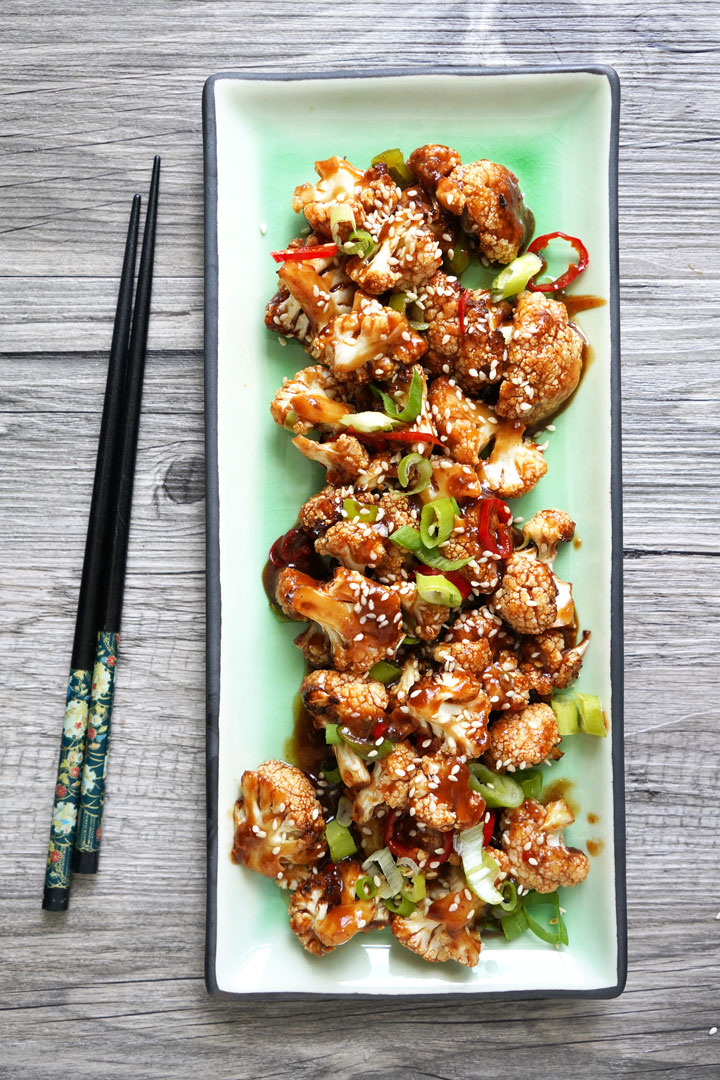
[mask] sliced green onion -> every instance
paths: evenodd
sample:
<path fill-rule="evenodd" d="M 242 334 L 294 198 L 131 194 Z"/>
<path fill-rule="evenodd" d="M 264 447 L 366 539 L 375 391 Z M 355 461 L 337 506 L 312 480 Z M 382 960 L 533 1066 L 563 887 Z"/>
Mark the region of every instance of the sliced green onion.
<path fill-rule="evenodd" d="M 448 496 L 430 501 L 424 505 L 421 512 L 420 529 L 421 542 L 428 548 L 436 547 L 448 539 L 452 533 L 454 527 L 455 511 L 452 500 Z"/>
<path fill-rule="evenodd" d="M 348 223 L 351 227 L 351 234 L 355 227 L 355 218 L 352 209 L 346 204 L 337 204 L 331 209 L 330 218 L 330 227 L 332 240 L 343 250 L 343 241 L 338 227 L 342 224 Z"/>
<path fill-rule="evenodd" d="M 352 521 L 356 520 L 367 523 L 373 523 L 377 520 L 378 508 L 376 505 L 363 505 L 354 499 L 345 499 L 343 502 L 343 508 L 348 520 Z"/>
<path fill-rule="evenodd" d="M 431 462 L 420 454 L 415 452 L 407 455 L 400 460 L 397 471 L 399 482 L 408 495 L 418 494 L 428 486 L 432 478 L 433 471 Z M 410 481 L 409 470 L 414 466 L 417 478 L 416 484 L 411 488 L 407 488 Z"/>
<path fill-rule="evenodd" d="M 468 766 L 470 773 L 470 779 L 469 784 L 472 789 L 482 795 L 488 808 L 513 808 L 521 805 L 524 799 L 522 786 L 506 775 L 497 773 L 478 762 L 471 762 Z"/>
<path fill-rule="evenodd" d="M 382 164 L 386 165 L 391 176 L 395 183 L 402 188 L 409 186 L 415 182 L 415 176 L 405 162 L 401 149 L 397 148 L 393 148 L 384 151 L 372 158 L 372 165 Z"/>
<path fill-rule="evenodd" d="M 353 229 L 349 235 L 347 241 L 338 244 L 340 250 L 345 254 L 359 256 L 363 259 L 367 259 L 374 251 L 377 245 L 376 242 L 370 233 L 362 229 Z"/>
<path fill-rule="evenodd" d="M 386 898 L 384 902 L 389 911 L 402 917 L 407 917 L 415 911 L 416 905 L 403 894 L 398 894 L 391 898 Z"/>
<path fill-rule="evenodd" d="M 506 880 L 499 886 L 499 891 L 502 897 L 501 902 L 492 908 L 492 913 L 496 918 L 501 919 L 506 915 L 515 911 L 521 906 L 522 901 L 518 894 L 517 886 L 514 881 Z"/>
<path fill-rule="evenodd" d="M 340 770 L 335 766 L 330 768 L 324 767 L 321 771 L 322 778 L 329 784 L 338 784 L 341 780 Z"/>
<path fill-rule="evenodd" d="M 325 728 L 325 740 L 327 745 L 337 745 L 342 743 L 342 739 L 339 733 L 337 724 L 328 724 Z"/>
<path fill-rule="evenodd" d="M 378 890 L 378 896 L 382 899 L 394 896 L 401 892 L 404 882 L 403 876 L 399 870 L 391 853 L 388 848 L 384 847 L 372 853 L 362 864 L 362 870 L 367 872 L 375 862 L 387 883 Z"/>
<path fill-rule="evenodd" d="M 557 891 L 549 894 L 542 894 L 532 891 L 524 897 L 523 908 L 529 927 L 534 934 L 542 940 L 550 944 L 561 944 L 568 945 L 569 941 L 566 925 L 562 915 Z M 552 914 L 543 922 L 536 917 L 536 911 L 543 908 L 550 908 Z"/>
<path fill-rule="evenodd" d="M 419 571 L 416 575 L 416 582 L 417 592 L 421 599 L 428 603 L 450 607 L 459 607 L 462 603 L 462 595 L 458 587 L 446 578 L 440 575 L 435 576 L 423 575 Z"/>
<path fill-rule="evenodd" d="M 402 889 L 402 895 L 415 904 L 426 897 L 426 882 L 423 873 L 417 873 L 411 878 L 410 882 L 404 885 Z"/>
<path fill-rule="evenodd" d="M 367 434 L 382 431 L 388 431 L 392 430 L 396 427 L 397 421 L 381 412 L 367 411 L 350 415 L 343 419 L 346 427 L 352 430 Z"/>
<path fill-rule="evenodd" d="M 402 668 L 386 661 L 379 661 L 370 669 L 369 674 L 371 678 L 381 682 L 386 685 L 395 681 L 402 673 Z"/>
<path fill-rule="evenodd" d="M 444 571 L 459 570 L 470 562 L 470 558 L 450 560 L 444 557 L 432 548 L 428 548 L 422 541 L 419 531 L 409 526 L 402 526 L 388 538 L 399 546 L 412 552 L 418 560 L 434 568 Z"/>
<path fill-rule="evenodd" d="M 458 236 L 452 251 L 452 256 L 446 253 L 445 260 L 445 265 L 447 270 L 458 277 L 467 270 L 471 260 L 471 248 L 466 237 L 461 232 Z"/>
<path fill-rule="evenodd" d="M 519 783 L 523 790 L 524 797 L 527 799 L 537 799 L 541 792 L 543 784 L 543 777 L 541 772 L 537 769 L 530 770 L 516 771 L 512 778 L 515 782 Z"/>
<path fill-rule="evenodd" d="M 350 747 L 361 759 L 373 761 L 381 760 L 389 755 L 395 748 L 394 740 L 384 739 L 378 744 L 377 740 L 363 740 L 354 735 L 348 727 L 342 724 L 338 728 L 339 739 Z"/>
<path fill-rule="evenodd" d="M 576 692 L 574 696 L 579 715 L 579 726 L 581 731 L 592 736 L 606 737 L 606 730 L 601 702 L 599 697 L 595 695 Z"/>
<path fill-rule="evenodd" d="M 501 271 L 493 280 L 491 284 L 492 302 L 498 302 L 515 295 L 525 289 L 530 279 L 538 273 L 543 267 L 543 262 L 536 254 L 527 253 L 518 257 Z"/>
<path fill-rule="evenodd" d="M 485 849 L 483 837 L 484 825 L 480 824 L 459 834 L 455 843 L 462 860 L 463 868 L 468 885 L 481 900 L 492 905 L 502 904 L 503 898 L 494 883 L 500 871 L 498 864 Z"/>
<path fill-rule="evenodd" d="M 525 933 L 529 928 L 529 923 L 523 907 L 521 905 L 517 910 L 507 915 L 500 919 L 500 923 L 506 940 L 511 941 Z"/>
<path fill-rule="evenodd" d="M 293 430 L 296 423 L 298 419 L 298 413 L 292 409 L 288 411 L 288 412 L 285 418 L 284 425 L 285 429 L 289 430 Z"/>
<path fill-rule="evenodd" d="M 353 854 L 357 851 L 357 847 L 348 827 L 341 825 L 337 820 L 333 819 L 326 824 L 326 838 L 330 853 L 330 857 L 333 862 L 337 862 L 346 857 Z"/>
<path fill-rule="evenodd" d="M 375 897 L 378 891 L 378 887 L 371 876 L 368 875 L 359 877 L 356 883 L 355 888 L 356 897 L 360 900 L 369 900 Z"/>
<path fill-rule="evenodd" d="M 406 292 L 399 292 L 391 295 L 387 303 L 387 306 L 394 310 L 404 314 L 408 303 Z"/>
<path fill-rule="evenodd" d="M 398 410 L 395 400 L 379 388 L 373 385 L 371 389 L 374 394 L 382 400 L 385 413 L 393 420 L 409 423 L 415 420 L 421 412 L 423 395 L 423 379 L 420 370 L 415 368 L 413 372 L 407 400 L 402 410 Z"/>
<path fill-rule="evenodd" d="M 555 696 L 551 702 L 551 706 L 555 714 L 559 733 L 563 737 L 574 734 L 579 731 L 579 724 L 577 707 L 574 698 L 571 696 L 559 697 Z"/>

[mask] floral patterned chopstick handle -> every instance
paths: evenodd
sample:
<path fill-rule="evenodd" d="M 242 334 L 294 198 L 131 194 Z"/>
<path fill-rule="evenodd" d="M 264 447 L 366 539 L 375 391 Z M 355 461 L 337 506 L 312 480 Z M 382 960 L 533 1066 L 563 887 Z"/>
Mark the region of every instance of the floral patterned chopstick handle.
<path fill-rule="evenodd" d="M 75 838 L 75 855 L 72 868 L 78 873 L 93 873 L 97 871 L 103 812 L 108 745 L 113 708 L 114 686 L 118 647 L 118 636 L 115 632 L 104 630 L 99 633 L 93 674 L 77 828 Z"/>
<path fill-rule="evenodd" d="M 45 910 L 62 911 L 67 909 L 83 762 L 91 685 L 91 671 L 71 668 L 69 679 L 49 844 L 42 906 Z"/>

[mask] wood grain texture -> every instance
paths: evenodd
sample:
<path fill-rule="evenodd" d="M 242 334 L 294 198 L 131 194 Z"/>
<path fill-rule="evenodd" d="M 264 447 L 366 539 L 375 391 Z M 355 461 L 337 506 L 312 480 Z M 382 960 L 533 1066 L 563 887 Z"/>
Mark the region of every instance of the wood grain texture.
<path fill-rule="evenodd" d="M 445 1078 L 664 1076 L 690 1080 L 717 1075 L 719 1060 L 718 947 L 717 653 L 720 544 L 717 537 L 718 403 L 717 349 L 720 74 L 716 4 L 707 2 L 615 3 L 338 2 L 131 0 L 112 6 L 98 0 L 5 0 L 0 8 L 0 191 L 0 509 L 3 531 L 0 561 L 1 794 L 5 839 L 0 855 L 2 962 L 0 969 L 1 1074 L 9 1080 L 43 1080 L 71 1062 L 76 1076 L 231 1080 Z M 204 533 L 202 413 L 202 199 L 200 93 L 205 77 L 217 70 L 351 69 L 363 65 L 611 63 L 623 81 L 620 202 L 624 410 L 630 975 L 625 995 L 612 1002 L 545 1002 L 252 1000 L 240 1005 L 210 1002 L 202 981 L 204 882 Z M 140 447 L 101 875 L 76 882 L 70 911 L 61 919 L 39 910 L 46 836 L 104 376 L 129 195 L 146 188 L 154 152 L 164 163 L 154 306 Z"/>

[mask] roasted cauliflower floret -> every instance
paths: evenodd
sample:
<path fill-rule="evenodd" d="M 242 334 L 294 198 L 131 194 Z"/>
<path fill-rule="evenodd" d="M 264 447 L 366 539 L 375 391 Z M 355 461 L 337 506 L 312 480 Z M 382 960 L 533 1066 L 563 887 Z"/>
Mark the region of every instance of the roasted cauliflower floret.
<path fill-rule="evenodd" d="M 283 888 L 296 887 L 297 883 L 306 879 L 326 852 L 325 827 L 321 808 L 310 781 L 301 770 L 277 760 L 263 762 L 255 771 L 246 771 L 241 779 L 242 794 L 235 805 L 234 814 L 235 834 L 232 855 L 237 862 L 243 862 L 247 867 L 273 879 Z"/>
<path fill-rule="evenodd" d="M 443 740 L 441 750 L 446 753 L 478 757 L 484 752 L 488 744 L 487 722 L 491 708 L 490 703 L 481 685 L 476 679 L 462 671 L 437 673 L 425 676 L 415 685 L 408 695 L 406 707 L 408 714 L 417 721 L 421 729 Z"/>
<path fill-rule="evenodd" d="M 326 954 L 351 939 L 356 933 L 388 925 L 390 917 L 385 905 L 377 899 L 358 900 L 355 891 L 357 881 L 364 874 L 359 861 L 345 859 L 333 866 L 329 866 L 306 880 L 291 898 L 289 907 L 290 925 L 306 950 L 316 955 Z"/>
<path fill-rule="evenodd" d="M 482 462 L 482 475 L 489 488 L 501 498 L 512 498 L 519 497 L 530 491 L 547 472 L 547 464 L 544 459 L 542 451 L 538 445 L 523 438 L 524 425 L 516 421 L 500 421 L 495 428 L 495 437 L 491 453 L 487 459 Z"/>
<path fill-rule="evenodd" d="M 425 223 L 424 214 L 409 207 L 400 207 L 383 225 L 377 237 L 377 247 L 365 258 L 356 255 L 348 261 L 346 271 L 364 292 L 379 296 L 391 289 L 399 290 L 416 288 L 430 278 L 442 262 L 442 252 L 432 231 Z"/>
<path fill-rule="evenodd" d="M 401 366 L 414 364 L 426 350 L 424 338 L 412 331 L 404 314 L 384 306 L 374 299 L 358 298 L 351 312 L 332 319 L 313 341 L 311 348 L 312 355 L 330 368 L 338 381 L 361 385 L 377 378 L 386 380 L 392 377 Z"/>
<path fill-rule="evenodd" d="M 449 212 L 462 217 L 463 228 L 476 238 L 479 251 L 492 261 L 507 264 L 516 258 L 522 245 L 528 224 L 528 213 L 523 204 L 523 199 L 516 176 L 504 166 L 485 160 L 456 166 L 450 174 L 440 179 L 435 190 L 438 200 Z"/>
<path fill-rule="evenodd" d="M 383 716 L 388 705 L 388 693 L 383 683 L 368 677 L 360 677 L 332 670 L 316 670 L 306 676 L 301 685 L 302 700 L 307 710 L 324 726 L 328 723 L 344 724 L 364 737 L 367 728 L 372 726 Z"/>
<path fill-rule="evenodd" d="M 459 502 L 482 498 L 484 491 L 482 483 L 475 468 L 471 466 L 458 464 L 447 458 L 434 457 L 430 459 L 432 468 L 432 477 L 428 486 L 420 495 L 421 502 L 431 501 L 437 498 L 446 497 L 454 498 Z"/>
<path fill-rule="evenodd" d="M 432 654 L 436 661 L 445 665 L 449 671 L 457 667 L 473 675 L 480 676 L 493 661 L 498 634 L 502 627 L 502 620 L 484 607 L 461 614 L 451 626 L 440 644 L 433 647 Z"/>
<path fill-rule="evenodd" d="M 449 608 L 443 605 L 432 604 L 420 597 L 416 584 L 412 581 L 401 581 L 389 586 L 399 598 L 402 608 L 407 617 L 409 631 L 422 640 L 430 641 L 436 638 L 449 617 Z"/>
<path fill-rule="evenodd" d="M 485 757 L 487 765 L 498 772 L 512 771 L 527 768 L 545 761 L 554 747 L 561 742 L 554 711 L 547 704 L 538 703 L 527 706 L 522 712 L 503 716 L 489 727 L 490 745 Z"/>
<path fill-rule="evenodd" d="M 410 809 L 415 820 L 441 831 L 469 829 L 481 821 L 485 811 L 484 798 L 469 787 L 470 773 L 465 764 L 441 753 L 423 756 L 410 788 Z"/>
<path fill-rule="evenodd" d="M 362 572 L 368 568 L 378 570 L 386 557 L 386 550 L 384 538 L 371 524 L 355 521 L 344 520 L 334 525 L 321 537 L 315 542 L 315 548 L 318 554 L 333 557 L 350 569 Z"/>
<path fill-rule="evenodd" d="M 481 674 L 480 679 L 494 711 L 516 711 L 523 708 L 528 704 L 530 687 L 529 681 L 523 672 L 519 670 L 516 653 L 511 650 L 503 650 L 499 654 L 495 662 L 491 663 Z"/>
<path fill-rule="evenodd" d="M 551 416 L 577 387 L 582 370 L 583 339 L 568 323 L 567 310 L 562 302 L 550 299 L 541 293 L 526 291 L 519 295 L 514 314 L 513 328 L 508 348 L 508 355 L 496 407 L 498 415 L 511 419 L 521 420 L 525 424 L 536 423 Z"/>
<path fill-rule="evenodd" d="M 434 193 L 438 183 L 441 179 L 450 175 L 454 169 L 461 165 L 461 157 L 457 151 L 449 147 L 439 144 L 427 144 L 415 149 L 407 160 L 407 164 L 426 190 Z"/>
<path fill-rule="evenodd" d="M 281 571 L 276 588 L 276 597 L 283 611 L 292 618 L 305 619 L 319 625 L 329 638 L 334 667 L 341 672 L 363 674 L 380 660 L 394 656 L 404 635 L 400 599 L 387 588 L 354 571 L 338 566 L 331 581 L 322 583 L 290 567 Z"/>
<path fill-rule="evenodd" d="M 406 917 L 396 916 L 392 921 L 392 933 L 400 943 L 430 962 L 443 962 L 454 960 L 468 967 L 473 967 L 477 964 L 481 949 L 480 933 L 475 923 L 476 917 L 483 905 L 467 886 L 464 875 L 458 867 L 450 867 L 441 876 L 427 883 L 427 897 L 417 905 L 416 910 Z"/>
<path fill-rule="evenodd" d="M 449 214 L 438 202 L 434 195 L 419 185 L 413 185 L 404 189 L 398 207 L 406 207 L 413 211 L 422 213 L 424 222 L 434 236 L 444 258 L 452 258 L 460 231 L 458 219 Z"/>
<path fill-rule="evenodd" d="M 482 451 L 496 434 L 498 424 L 493 412 L 487 405 L 471 400 L 445 375 L 431 382 L 428 395 L 432 416 L 439 438 L 456 462 L 467 465 L 478 465 Z"/>
<path fill-rule="evenodd" d="M 563 689 L 570 685 L 579 675 L 584 655 L 590 642 L 590 633 L 586 632 L 579 643 L 572 647 L 566 647 L 565 634 L 560 630 L 553 629 L 523 639 L 520 651 L 520 668 L 527 680 L 529 687 L 542 696 L 547 696 L 557 689 Z"/>
<path fill-rule="evenodd" d="M 499 328 L 506 307 L 492 305 L 488 292 L 463 289 L 456 279 L 439 270 L 418 292 L 417 304 L 429 326 L 426 332 L 428 351 L 423 362 L 431 373 L 451 375 L 466 393 L 478 395 L 488 386 L 501 378 L 506 348 L 505 339 Z"/>
<path fill-rule="evenodd" d="M 332 661 L 332 657 L 329 638 L 319 625 L 313 624 L 294 639 L 294 644 L 303 654 L 305 658 L 311 666 L 320 668 L 329 666 Z"/>
<path fill-rule="evenodd" d="M 291 378 L 284 379 L 271 404 L 270 409 L 273 418 L 280 426 L 297 434 L 304 434 L 316 427 L 330 431 L 347 425 L 342 421 L 354 411 L 351 406 L 338 399 L 340 392 L 340 385 L 329 370 L 320 364 L 303 369 Z"/>
<path fill-rule="evenodd" d="M 546 509 L 538 512 L 528 521 L 522 527 L 523 536 L 534 543 L 537 549 L 537 557 L 542 561 L 552 565 L 557 554 L 559 544 L 573 540 L 575 529 L 575 523 L 565 511 L 558 509 Z"/>
<path fill-rule="evenodd" d="M 320 179 L 316 184 L 306 183 L 295 188 L 292 204 L 294 212 L 303 213 L 316 233 L 326 239 L 331 239 L 331 212 L 337 206 L 345 206 L 353 213 L 355 229 L 365 228 L 372 232 L 374 227 L 392 212 L 400 195 L 400 191 L 384 165 L 374 166 L 364 172 L 356 168 L 343 158 L 334 156 L 324 161 L 317 161 L 314 167 Z"/>
<path fill-rule="evenodd" d="M 324 532 L 343 518 L 343 503 L 345 497 L 341 489 L 328 486 L 308 499 L 301 507 L 298 519 L 300 527 L 306 531 L 317 536 Z"/>
<path fill-rule="evenodd" d="M 517 632 L 525 634 L 538 634 L 552 627 L 557 617 L 558 611 L 556 599 L 557 592 L 553 575 L 545 564 L 521 552 L 515 552 L 508 561 L 501 585 L 492 598 L 491 606 L 496 613 Z"/>
<path fill-rule="evenodd" d="M 305 343 L 310 341 L 318 331 L 334 316 L 349 311 L 352 307 L 356 286 L 347 276 L 338 256 L 330 258 L 283 262 L 278 271 L 279 290 L 266 306 L 265 323 L 270 330 L 288 337 L 293 337 Z M 317 237 L 311 237 L 306 241 L 293 241 L 290 248 L 316 246 Z"/>
<path fill-rule="evenodd" d="M 501 818 L 502 846 L 508 858 L 512 878 L 526 889 L 534 889 L 540 893 L 549 893 L 560 887 L 567 887 L 581 883 L 587 875 L 589 867 L 587 856 L 579 849 L 566 847 L 561 831 L 574 821 L 574 815 L 565 801 L 561 799 L 544 806 L 535 800 L 527 798 L 519 808 L 504 811 Z"/>
<path fill-rule="evenodd" d="M 384 805 L 396 810 L 404 810 L 408 805 L 410 785 L 418 767 L 414 749 L 408 741 L 400 741 L 392 752 L 373 766 L 370 783 L 354 793 L 352 817 L 357 824 L 364 825 L 369 822 L 377 808 Z"/>
<path fill-rule="evenodd" d="M 370 773 L 363 759 L 354 749 L 344 742 L 332 745 L 342 782 L 346 788 L 350 789 L 368 784 L 371 778 Z"/>
<path fill-rule="evenodd" d="M 330 485 L 341 486 L 355 483 L 371 463 L 369 455 L 358 439 L 348 434 L 341 434 L 335 439 L 322 443 L 314 441 L 302 435 L 295 437 L 292 441 L 293 445 L 306 457 L 323 465 L 327 471 L 327 480 Z"/>

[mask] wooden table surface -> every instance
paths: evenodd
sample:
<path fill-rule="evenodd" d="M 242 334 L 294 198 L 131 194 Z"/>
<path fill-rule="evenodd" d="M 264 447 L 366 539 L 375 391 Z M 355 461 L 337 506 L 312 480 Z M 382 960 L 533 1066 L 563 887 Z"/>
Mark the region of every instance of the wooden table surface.
<path fill-rule="evenodd" d="M 4 0 L 0 8 L 0 188 L 0 409 L 2 778 L 0 1076 L 28 1080 L 67 1073 L 90 1078 L 257 1080 L 261 1078 L 444 1078 L 715 1077 L 720 1066 L 720 1027 L 717 749 L 718 619 L 718 299 L 720 39 L 714 2 L 582 3 L 345 2 L 106 0 Z M 202 356 L 202 160 L 200 98 L 204 79 L 216 70 L 305 71 L 405 64 L 431 68 L 438 61 L 459 65 L 612 64 L 622 79 L 620 206 L 624 417 L 629 943 L 628 988 L 619 1000 L 500 1003 L 459 1000 L 251 1000 L 246 1004 L 214 1003 L 204 990 L 204 550 Z M 76 881 L 66 916 L 40 911 L 48 821 L 114 299 L 130 193 L 145 189 L 154 152 L 162 153 L 164 168 L 154 307 L 140 444 L 101 875 Z"/>

